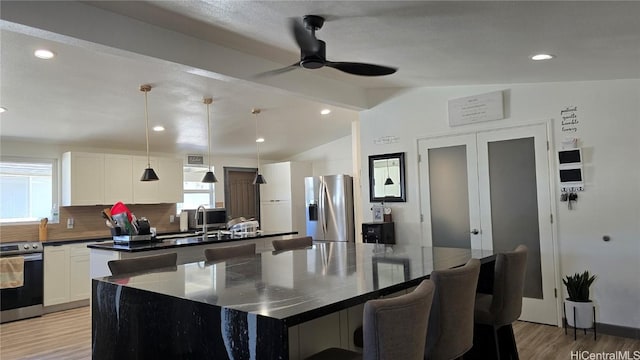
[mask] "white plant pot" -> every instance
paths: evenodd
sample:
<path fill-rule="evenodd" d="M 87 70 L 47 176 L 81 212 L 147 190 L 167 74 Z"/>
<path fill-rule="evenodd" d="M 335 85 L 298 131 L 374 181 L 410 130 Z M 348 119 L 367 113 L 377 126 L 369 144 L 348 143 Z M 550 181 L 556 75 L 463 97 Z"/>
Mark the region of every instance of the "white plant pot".
<path fill-rule="evenodd" d="M 569 326 L 577 328 L 584 329 L 592 328 L 594 320 L 593 305 L 593 301 L 585 302 L 576 302 L 568 300 L 565 300 L 564 304 L 565 308 L 565 313 L 567 321 Z M 574 308 L 575 310 L 575 324 L 574 321 Z"/>

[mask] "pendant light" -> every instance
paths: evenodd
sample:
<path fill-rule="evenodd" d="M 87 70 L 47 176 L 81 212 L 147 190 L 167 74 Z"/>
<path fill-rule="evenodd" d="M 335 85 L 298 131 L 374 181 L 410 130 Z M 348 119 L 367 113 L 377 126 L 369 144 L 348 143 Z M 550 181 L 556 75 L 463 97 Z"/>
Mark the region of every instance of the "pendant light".
<path fill-rule="evenodd" d="M 147 163 L 147 167 L 144 171 L 140 181 L 155 181 L 159 180 L 157 175 L 150 165 L 149 146 L 148 121 L 148 116 L 147 93 L 152 89 L 151 85 L 146 84 L 140 86 L 140 91 L 144 92 L 145 102 L 145 123 L 146 143 Z"/>
<path fill-rule="evenodd" d="M 208 138 L 207 136 L 208 142 L 208 171 L 203 178 L 201 182 L 206 183 L 216 183 L 217 179 L 215 175 L 212 171 L 211 162 L 211 142 L 210 117 L 209 119 L 210 110 L 209 108 L 211 103 L 213 102 L 212 98 L 204 98 L 202 103 L 206 104 L 207 112 L 207 120 Z"/>
<path fill-rule="evenodd" d="M 255 178 L 254 179 L 253 183 L 254 185 L 258 185 L 267 184 L 266 180 L 260 172 L 259 168 L 260 164 L 259 146 L 259 142 L 257 141 L 258 135 L 258 124 L 257 115 L 262 111 L 259 109 L 253 108 L 255 109 L 252 109 L 251 113 L 255 115 L 256 133 L 256 141 L 257 163 L 257 173 Z"/>
<path fill-rule="evenodd" d="M 388 185 L 393 185 L 394 183 L 392 179 L 390 178 L 389 173 L 389 163 L 388 165 L 389 160 L 387 158 L 386 162 L 387 168 L 387 177 L 384 184 L 385 186 Z"/>

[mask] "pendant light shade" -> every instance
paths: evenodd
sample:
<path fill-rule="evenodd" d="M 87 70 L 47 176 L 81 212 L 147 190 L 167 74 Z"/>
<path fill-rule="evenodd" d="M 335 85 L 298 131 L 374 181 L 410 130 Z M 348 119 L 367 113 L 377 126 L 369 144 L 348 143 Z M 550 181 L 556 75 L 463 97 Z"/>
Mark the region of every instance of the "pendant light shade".
<path fill-rule="evenodd" d="M 147 163 L 147 167 L 144 171 L 140 181 L 156 181 L 160 179 L 150 165 L 149 148 L 148 118 L 148 114 L 147 95 L 151 90 L 151 85 L 146 84 L 140 86 L 140 91 L 144 92 L 145 102 L 145 125 L 146 143 Z"/>
<path fill-rule="evenodd" d="M 265 179 L 262 174 L 258 173 L 254 179 L 253 184 L 256 185 L 260 185 L 267 184 L 266 180 Z"/>
<path fill-rule="evenodd" d="M 255 115 L 256 133 L 256 141 L 257 163 L 257 173 L 255 178 L 254 179 L 253 183 L 254 185 L 258 185 L 267 184 L 266 180 L 260 172 L 259 166 L 260 166 L 259 146 L 259 142 L 257 141 L 258 135 L 258 124 L 257 115 L 262 111 L 259 109 L 254 108 L 251 112 Z"/>
<path fill-rule="evenodd" d="M 141 178 L 140 181 L 155 181 L 159 180 L 158 176 L 152 168 L 149 167 L 145 169 Z"/>
<path fill-rule="evenodd" d="M 209 107 L 212 102 L 213 102 L 212 98 L 204 98 L 203 101 L 206 105 L 207 111 L 207 131 L 208 137 L 207 135 L 208 143 L 208 171 L 203 178 L 201 182 L 206 183 L 215 183 L 218 181 L 215 175 L 211 169 L 211 141 L 210 136 L 211 138 L 210 120 L 209 116 L 210 112 Z"/>

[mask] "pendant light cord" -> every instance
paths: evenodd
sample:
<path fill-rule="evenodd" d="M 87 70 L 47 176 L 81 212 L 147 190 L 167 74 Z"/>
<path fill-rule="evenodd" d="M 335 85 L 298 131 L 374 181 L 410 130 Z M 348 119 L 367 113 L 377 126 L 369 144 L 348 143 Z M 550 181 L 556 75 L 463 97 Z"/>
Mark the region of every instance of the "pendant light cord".
<path fill-rule="evenodd" d="M 257 140 L 258 134 L 258 121 L 257 117 L 259 112 L 255 112 L 255 126 L 256 132 L 255 130 L 256 137 L 256 141 L 257 159 L 257 170 L 258 174 L 260 173 L 259 169 L 260 163 L 259 143 Z"/>
<path fill-rule="evenodd" d="M 210 133 L 211 135 L 210 126 L 210 103 L 206 103 L 207 99 L 205 99 L 205 101 L 207 109 L 207 114 L 208 134 L 208 161 L 209 171 L 211 171 L 211 146 Z"/>
<path fill-rule="evenodd" d="M 147 168 L 150 168 L 149 144 L 148 121 L 148 111 L 147 106 L 148 108 L 147 100 L 147 96 L 148 90 L 144 91 L 145 101 L 145 123 L 146 143 L 146 148 L 148 164 Z"/>

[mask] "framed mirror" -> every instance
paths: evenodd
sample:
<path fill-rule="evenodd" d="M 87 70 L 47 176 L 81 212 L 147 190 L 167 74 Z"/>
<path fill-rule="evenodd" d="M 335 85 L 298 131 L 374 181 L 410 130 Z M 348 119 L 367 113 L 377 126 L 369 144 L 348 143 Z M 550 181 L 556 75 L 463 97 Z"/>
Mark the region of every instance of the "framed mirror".
<path fill-rule="evenodd" d="M 404 153 L 389 153 L 391 154 L 373 155 L 369 156 L 369 174 L 370 202 L 406 202 L 405 189 L 405 176 Z"/>

